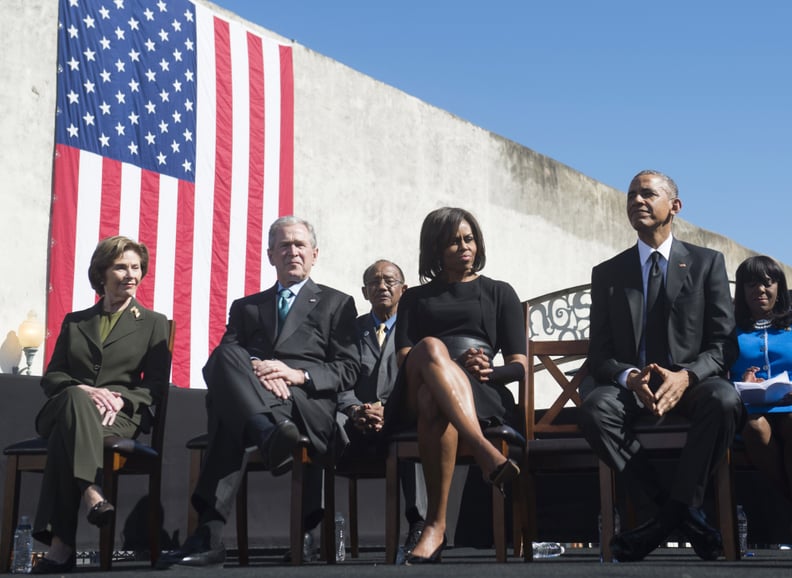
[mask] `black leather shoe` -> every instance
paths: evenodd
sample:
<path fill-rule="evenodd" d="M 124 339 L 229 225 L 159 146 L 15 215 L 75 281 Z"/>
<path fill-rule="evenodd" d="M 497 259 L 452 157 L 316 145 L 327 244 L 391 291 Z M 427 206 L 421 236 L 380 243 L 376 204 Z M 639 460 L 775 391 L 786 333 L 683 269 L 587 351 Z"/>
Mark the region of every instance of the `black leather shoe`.
<path fill-rule="evenodd" d="M 660 518 L 656 517 L 634 529 L 623 532 L 613 537 L 610 544 L 613 557 L 620 562 L 640 561 L 659 546 L 668 536 L 674 528 L 662 523 Z"/>
<path fill-rule="evenodd" d="M 181 549 L 163 554 L 159 559 L 157 563 L 157 569 L 166 569 L 176 565 L 180 566 L 197 567 L 218 567 L 224 564 L 226 557 L 226 550 L 223 544 L 213 549 L 206 546 L 203 540 L 192 536 L 186 540 Z"/>
<path fill-rule="evenodd" d="M 405 565 L 436 564 L 440 563 L 442 560 L 442 552 L 447 544 L 447 538 L 444 534 L 443 541 L 429 557 L 417 556 L 410 554 L 406 557 Z"/>
<path fill-rule="evenodd" d="M 723 554 L 723 544 L 721 535 L 719 531 L 709 525 L 704 514 L 700 509 L 691 507 L 688 510 L 682 523 L 681 528 L 684 534 L 690 542 L 696 554 L 703 560 L 712 561 L 717 559 Z"/>
<path fill-rule="evenodd" d="M 76 567 L 76 554 L 74 551 L 64 563 L 57 563 L 45 557 L 40 559 L 33 567 L 30 574 L 62 574 L 69 573 Z"/>
<path fill-rule="evenodd" d="M 88 522 L 97 527 L 102 528 L 108 525 L 111 521 L 115 513 L 115 509 L 113 505 L 105 499 L 96 504 L 88 511 L 87 516 Z"/>
<path fill-rule="evenodd" d="M 408 533 L 404 545 L 403 550 L 405 554 L 410 554 L 417 544 L 423 532 L 425 525 L 425 520 L 419 520 L 410 524 Z"/>
<path fill-rule="evenodd" d="M 293 457 L 293 452 L 300 438 L 300 433 L 298 427 L 291 421 L 287 419 L 276 425 L 274 429 L 260 449 L 262 455 L 267 461 L 267 467 L 271 471 L 272 475 L 277 476 L 287 473 L 291 468 Z"/>

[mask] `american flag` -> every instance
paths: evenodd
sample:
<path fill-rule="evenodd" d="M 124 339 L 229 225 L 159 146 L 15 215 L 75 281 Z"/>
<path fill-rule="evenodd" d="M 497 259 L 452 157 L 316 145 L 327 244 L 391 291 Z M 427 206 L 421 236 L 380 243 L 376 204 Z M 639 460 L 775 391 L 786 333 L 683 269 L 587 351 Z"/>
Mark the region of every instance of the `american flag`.
<path fill-rule="evenodd" d="M 230 301 L 274 283 L 274 275 L 266 260 L 266 229 L 275 218 L 293 212 L 293 91 L 292 49 L 213 12 L 208 6 L 183 0 L 59 0 L 56 133 L 47 308 L 47 362 L 66 312 L 90 307 L 96 300 L 86 275 L 91 255 L 99 239 L 120 233 L 145 243 L 150 251 L 149 272 L 138 290 L 139 301 L 175 320 L 177 327 L 172 381 L 182 387 L 204 387 L 200 369 L 223 333 Z"/>

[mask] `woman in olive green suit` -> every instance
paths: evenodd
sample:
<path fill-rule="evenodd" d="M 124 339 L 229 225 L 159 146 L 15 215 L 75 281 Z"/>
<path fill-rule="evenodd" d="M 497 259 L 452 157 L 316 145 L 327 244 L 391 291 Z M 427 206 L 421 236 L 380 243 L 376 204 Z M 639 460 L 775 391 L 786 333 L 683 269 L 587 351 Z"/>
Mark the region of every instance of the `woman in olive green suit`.
<path fill-rule="evenodd" d="M 149 407 L 156 404 L 161 393 L 169 383 L 170 357 L 168 346 L 169 327 L 165 316 L 145 308 L 135 299 L 137 289 L 148 268 L 148 252 L 145 246 L 125 237 L 117 236 L 100 241 L 92 257 L 88 273 L 91 285 L 101 298 L 93 307 L 66 315 L 42 384 L 48 399 L 35 420 L 38 434 L 48 439 L 48 456 L 34 528 L 34 538 L 50 546 L 48 553 L 34 568 L 34 573 L 61 573 L 70 571 L 75 565 L 76 530 L 81 500 L 87 506 L 89 522 L 100 527 L 108 523 L 114 514 L 114 506 L 105 500 L 99 484 L 103 460 L 103 438 L 107 436 L 133 437 L 146 428 Z"/>

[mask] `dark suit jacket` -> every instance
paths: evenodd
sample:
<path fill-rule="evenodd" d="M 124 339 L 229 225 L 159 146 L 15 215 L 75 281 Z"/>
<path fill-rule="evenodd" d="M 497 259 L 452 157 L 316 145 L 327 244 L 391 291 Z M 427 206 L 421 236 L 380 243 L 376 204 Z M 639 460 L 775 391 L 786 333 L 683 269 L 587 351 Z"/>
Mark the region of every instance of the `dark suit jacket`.
<path fill-rule="evenodd" d="M 168 387 L 170 375 L 170 353 L 168 347 L 169 328 L 167 319 L 163 314 L 147 309 L 134 299 L 121 315 L 103 344 L 100 339 L 101 301 L 89 309 L 70 313 L 65 316 L 52 356 L 41 384 L 49 399 L 67 387 L 80 384 L 107 388 L 121 393 L 123 398 L 130 403 L 131 418 L 139 425 L 145 408 L 157 402 L 164 388 Z"/>
<path fill-rule="evenodd" d="M 304 387 L 309 403 L 319 404 L 332 423 L 337 399 L 337 392 L 354 387 L 359 367 L 355 336 L 356 309 L 352 297 L 329 287 L 318 285 L 309 279 L 297 295 L 287 316 L 283 327 L 278 335 L 276 313 L 277 285 L 266 290 L 234 301 L 231 307 L 227 329 L 222 339 L 222 343 L 241 345 L 253 358 L 281 360 L 290 367 L 308 371 L 312 380 Z M 299 407 L 303 417 L 309 421 L 313 412 L 310 407 Z"/>
<path fill-rule="evenodd" d="M 385 404 L 393 388 L 398 372 L 395 347 L 394 331 L 389 332 L 381 349 L 377 341 L 375 324 L 372 314 L 368 313 L 357 318 L 356 323 L 357 344 L 360 362 L 360 372 L 354 390 L 345 391 L 339 394 L 338 405 L 338 410 L 343 411 L 350 406 L 379 401 Z"/>
<path fill-rule="evenodd" d="M 666 313 L 668 320 L 668 343 L 672 370 L 684 368 L 694 373 L 699 380 L 725 373 L 737 357 L 738 350 L 732 304 L 723 255 L 718 252 L 673 239 L 666 277 Z M 613 383 L 622 372 L 632 367 L 640 367 L 639 353 L 644 311 L 643 285 L 638 247 L 636 245 L 595 267 L 592 272 L 592 298 L 589 359 L 593 378 L 600 383 Z"/>

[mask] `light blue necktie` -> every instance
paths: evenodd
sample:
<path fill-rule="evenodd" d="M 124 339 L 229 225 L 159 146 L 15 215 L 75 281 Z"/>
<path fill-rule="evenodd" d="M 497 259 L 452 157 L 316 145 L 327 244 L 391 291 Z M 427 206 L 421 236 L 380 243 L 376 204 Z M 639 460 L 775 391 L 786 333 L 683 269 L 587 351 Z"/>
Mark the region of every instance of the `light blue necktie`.
<path fill-rule="evenodd" d="M 279 332 L 286 318 L 290 308 L 291 304 L 290 299 L 293 294 L 289 289 L 282 289 L 279 293 L 278 309 L 279 327 Z"/>

